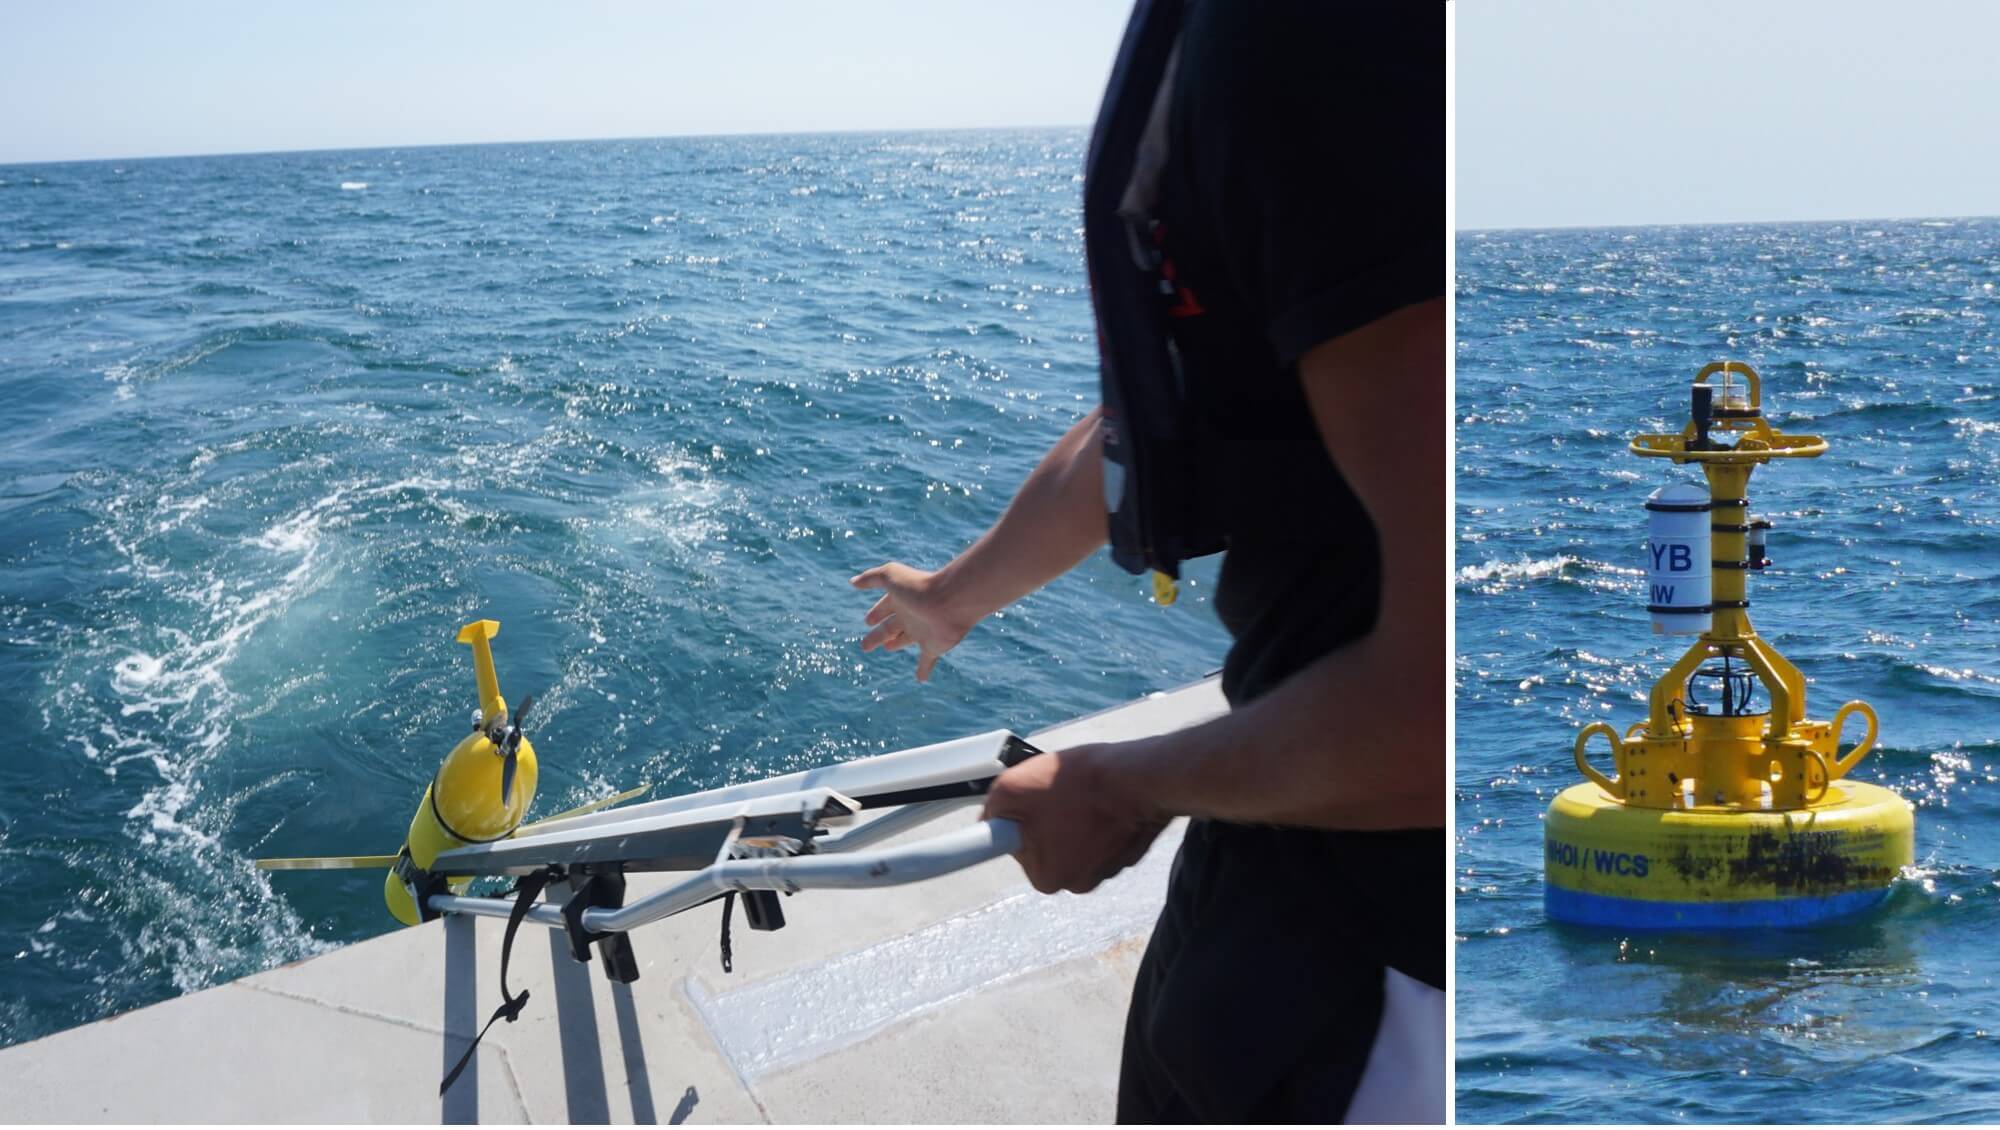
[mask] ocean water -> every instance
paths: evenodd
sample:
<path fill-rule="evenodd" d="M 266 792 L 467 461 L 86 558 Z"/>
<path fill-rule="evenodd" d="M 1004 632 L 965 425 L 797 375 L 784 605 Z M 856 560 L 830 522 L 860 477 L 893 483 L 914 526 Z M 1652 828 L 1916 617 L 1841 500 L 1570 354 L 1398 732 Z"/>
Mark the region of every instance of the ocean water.
<path fill-rule="evenodd" d="M 1200 676 L 1218 666 L 1228 641 L 1206 602 L 1213 569 L 1196 569 L 1181 603 L 1163 610 L 1103 555 L 979 629 L 919 687 L 912 655 L 859 652 L 864 596 L 846 578 L 888 558 L 934 567 L 993 520 L 1045 447 L 1096 401 L 1095 349 L 1080 246 L 1081 130 L 563 143 L 0 167 L 0 712 L 9 733 L 0 767 L 0 1046 L 176 995 L 388 930 L 377 873 L 260 875 L 255 856 L 395 851 L 425 783 L 476 705 L 469 651 L 451 639 L 461 622 L 492 616 L 503 693 L 534 693 L 542 814 L 642 781 L 686 791 L 1007 725 L 1023 731 Z"/>
<path fill-rule="evenodd" d="M 1464 1121 L 1713 1122 L 2000 1121 L 2000 652 L 2000 220 L 1930 221 L 1464 233 L 1457 238 L 1457 1114 Z M 1917 861 L 1877 912 L 1834 927 L 1752 934 L 1652 933 L 1553 926 L 1541 910 L 1542 811 L 1576 776 L 1569 750 L 1581 723 L 1639 720 L 1650 683 L 1678 653 L 1650 634 L 1639 577 L 1644 497 L 1672 474 L 1666 463 L 1625 454 L 1629 435 L 1680 426 L 1691 378 L 1704 362 L 1734 358 L 1757 367 L 1777 427 L 1826 437 L 1826 456 L 1760 467 L 1751 480 L 1752 508 L 1774 519 L 1769 570 L 1751 580 L 1754 624 L 1806 673 L 1813 717 L 1860 697 L 1880 712 L 1881 742 L 1855 775 L 1896 788 L 1917 806 Z"/>

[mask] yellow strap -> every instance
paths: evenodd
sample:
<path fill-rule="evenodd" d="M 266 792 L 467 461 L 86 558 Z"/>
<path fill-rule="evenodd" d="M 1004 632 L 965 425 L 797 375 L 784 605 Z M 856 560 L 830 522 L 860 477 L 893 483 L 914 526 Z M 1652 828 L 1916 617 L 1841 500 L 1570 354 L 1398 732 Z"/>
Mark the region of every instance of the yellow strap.
<path fill-rule="evenodd" d="M 590 814 L 613 806 L 641 795 L 650 789 L 650 784 L 643 784 L 637 787 L 559 813 L 535 822 L 521 826 L 513 834 L 517 836 L 556 822 L 578 816 Z"/>
<path fill-rule="evenodd" d="M 255 861 L 257 869 L 268 871 L 291 870 L 327 870 L 387 868 L 397 860 L 396 855 L 357 855 L 352 856 L 306 857 L 259 859 Z"/>
<path fill-rule="evenodd" d="M 1163 572 L 1155 570 L 1152 574 L 1152 597 L 1160 606 L 1170 606 L 1175 603 L 1178 593 L 1178 586 L 1176 580 Z"/>

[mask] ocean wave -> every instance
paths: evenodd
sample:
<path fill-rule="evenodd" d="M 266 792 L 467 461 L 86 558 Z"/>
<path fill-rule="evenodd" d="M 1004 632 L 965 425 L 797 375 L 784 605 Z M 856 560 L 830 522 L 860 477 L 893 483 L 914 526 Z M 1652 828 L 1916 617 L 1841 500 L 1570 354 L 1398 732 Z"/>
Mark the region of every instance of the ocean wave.
<path fill-rule="evenodd" d="M 1774 415 L 1773 422 L 1783 427 L 1788 421 L 1809 422 L 1820 424 L 1856 422 L 1881 426 L 1914 426 L 1946 422 L 1944 414 L 1952 410 L 1953 405 L 1940 403 L 1904 401 L 1863 401 L 1853 398 L 1843 398 L 1844 402 L 1837 407 L 1817 412 L 1789 406 L 1798 402 L 1790 401 L 1782 411 Z"/>
<path fill-rule="evenodd" d="M 1565 569 L 1581 564 L 1579 559 L 1568 554 L 1542 559 L 1524 559 L 1510 562 L 1494 560 L 1475 565 L 1461 567 L 1457 573 L 1457 580 L 1461 586 L 1478 584 L 1491 581 L 1529 581 L 1560 575 Z"/>
<path fill-rule="evenodd" d="M 1568 553 L 1544 558 L 1523 558 L 1511 561 L 1493 559 L 1479 564 L 1460 567 L 1456 574 L 1456 586 L 1486 592 L 1496 592 L 1536 582 L 1555 581 L 1583 584 L 1591 588 L 1620 587 L 1629 582 L 1620 579 L 1642 576 L 1643 570 L 1580 557 Z"/>
<path fill-rule="evenodd" d="M 1936 664 L 1917 663 L 1909 665 L 1915 670 L 1949 684 L 1981 689 L 1985 694 L 2000 694 L 2000 676 L 1967 666 L 1955 668 Z M 1983 691 L 1990 686 L 1994 691 Z"/>
<path fill-rule="evenodd" d="M 116 362 L 99 371 L 104 379 L 119 385 L 118 398 L 129 399 L 137 386 L 188 371 L 240 344 L 299 342 L 316 343 L 347 351 L 362 352 L 370 347 L 366 337 L 280 315 L 261 321 L 235 324 L 209 330 L 190 341 L 183 340 L 168 348 L 155 347 L 145 353 Z M 253 288 L 230 288 L 234 291 Z"/>

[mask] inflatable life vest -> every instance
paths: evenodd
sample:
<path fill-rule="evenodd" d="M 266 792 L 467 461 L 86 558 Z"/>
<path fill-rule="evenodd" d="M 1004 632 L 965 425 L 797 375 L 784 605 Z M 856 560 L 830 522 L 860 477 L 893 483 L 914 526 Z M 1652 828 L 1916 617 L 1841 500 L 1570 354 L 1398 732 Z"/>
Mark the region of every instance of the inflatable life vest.
<path fill-rule="evenodd" d="M 1155 595 L 1168 604 L 1182 561 L 1225 550 L 1227 540 L 1218 516 L 1202 513 L 1196 481 L 1198 421 L 1183 411 L 1185 388 L 1182 360 L 1169 325 L 1178 299 L 1162 247 L 1162 230 L 1154 213 L 1168 153 L 1169 105 L 1184 9 L 1183 0 L 1136 0 L 1089 145 L 1084 193 L 1085 245 L 1099 343 L 1103 414 L 1101 430 L 1104 479 L 1112 559 L 1129 573 L 1155 572 Z"/>

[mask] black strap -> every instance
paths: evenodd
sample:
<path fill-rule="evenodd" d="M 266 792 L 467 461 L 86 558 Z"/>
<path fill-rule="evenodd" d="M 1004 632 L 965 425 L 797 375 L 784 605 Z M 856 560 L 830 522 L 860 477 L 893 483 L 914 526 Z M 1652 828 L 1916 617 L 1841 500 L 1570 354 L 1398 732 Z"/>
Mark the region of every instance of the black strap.
<path fill-rule="evenodd" d="M 494 837 L 483 838 L 464 834 L 453 827 L 446 819 L 438 806 L 437 797 L 439 793 L 438 780 L 442 773 L 441 765 L 427 794 L 431 814 L 443 830 L 456 839 L 471 844 L 493 843 L 514 835 L 512 831 L 506 832 Z"/>
<path fill-rule="evenodd" d="M 509 1023 L 514 1022 L 529 999 L 529 992 L 525 989 L 518 995 L 510 994 L 507 987 L 507 971 L 513 943 L 523 921 L 546 885 L 556 874 L 556 868 L 547 867 L 520 878 L 515 889 L 517 901 L 509 917 L 503 940 L 500 964 L 500 983 L 503 1001 L 472 1041 L 456 1064 L 446 1075 L 440 1085 L 439 1094 L 443 1095 L 459 1077 L 469 1063 L 479 1044 L 493 1023 L 503 1018 Z"/>
<path fill-rule="evenodd" d="M 724 897 L 721 921 L 720 948 L 722 968 L 725 973 L 733 972 L 733 962 L 730 930 L 732 910 L 735 899 L 735 891 L 731 890 Z"/>

